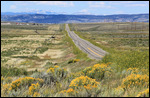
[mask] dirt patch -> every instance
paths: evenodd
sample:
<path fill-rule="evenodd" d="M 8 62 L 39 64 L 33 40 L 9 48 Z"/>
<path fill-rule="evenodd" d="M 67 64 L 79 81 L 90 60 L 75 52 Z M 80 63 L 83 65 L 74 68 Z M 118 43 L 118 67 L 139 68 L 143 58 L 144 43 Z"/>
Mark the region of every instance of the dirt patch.
<path fill-rule="evenodd" d="M 66 61 L 67 60 L 71 58 L 75 57 L 76 56 L 72 53 L 69 54 L 64 57 Z"/>
<path fill-rule="evenodd" d="M 6 64 L 11 65 L 15 65 L 16 66 L 22 62 L 22 61 L 26 61 L 24 59 L 16 58 L 10 58 L 12 59 L 8 60 Z"/>
<path fill-rule="evenodd" d="M 63 56 L 64 51 L 63 51 L 59 49 L 49 49 L 42 54 L 37 54 L 38 57 L 42 59 L 49 58 L 53 58 L 51 59 L 58 58 L 59 58 Z"/>
<path fill-rule="evenodd" d="M 100 43 L 104 44 L 108 44 L 108 42 L 104 41 L 97 41 L 99 42 L 95 42 L 99 44 Z"/>

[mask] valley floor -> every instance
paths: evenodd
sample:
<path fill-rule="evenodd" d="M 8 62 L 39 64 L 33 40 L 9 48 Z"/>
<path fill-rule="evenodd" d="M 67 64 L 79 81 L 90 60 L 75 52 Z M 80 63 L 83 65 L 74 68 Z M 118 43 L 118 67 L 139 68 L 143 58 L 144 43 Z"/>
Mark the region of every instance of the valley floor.
<path fill-rule="evenodd" d="M 110 53 L 101 60 L 96 60 L 88 58 L 88 55 L 82 51 L 78 48 L 76 46 L 65 30 L 65 24 L 38 25 L 21 25 L 23 26 L 15 25 L 10 26 L 4 25 L 1 26 L 1 96 L 4 97 L 133 97 L 137 96 L 140 97 L 149 96 L 149 23 L 137 23 L 136 31 L 132 25 L 134 23 L 88 23 L 84 24 L 69 24 L 70 29 L 82 38 Z"/>

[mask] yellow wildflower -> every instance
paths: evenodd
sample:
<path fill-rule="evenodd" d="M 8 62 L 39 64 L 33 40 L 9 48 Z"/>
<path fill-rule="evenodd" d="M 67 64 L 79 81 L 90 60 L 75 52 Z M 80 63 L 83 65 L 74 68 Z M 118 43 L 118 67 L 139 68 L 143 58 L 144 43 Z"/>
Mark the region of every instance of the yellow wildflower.
<path fill-rule="evenodd" d="M 71 88 L 70 88 L 65 92 L 69 93 L 75 91 Z"/>
<path fill-rule="evenodd" d="M 86 76 L 81 76 L 79 77 L 78 77 L 72 80 L 69 86 L 70 87 L 77 88 L 81 86 L 85 87 L 90 85 L 91 87 L 94 86 L 95 87 L 101 83 L 95 81 L 95 79 L 90 78 Z"/>
<path fill-rule="evenodd" d="M 36 92 L 34 92 L 33 97 L 37 97 L 40 96 L 40 93 Z"/>
<path fill-rule="evenodd" d="M 54 68 L 58 68 L 60 66 L 57 65 L 55 66 L 54 67 Z"/>
<path fill-rule="evenodd" d="M 130 87 L 133 86 L 148 86 L 149 84 L 149 77 L 146 75 L 134 74 L 132 74 L 123 79 L 121 86 L 124 88 Z"/>
<path fill-rule="evenodd" d="M 138 92 L 140 93 L 136 96 L 139 97 L 145 97 L 143 96 L 148 97 L 149 92 L 149 88 L 148 87 L 145 91 L 141 92 Z"/>
<path fill-rule="evenodd" d="M 34 82 L 40 83 L 40 84 L 44 82 L 42 79 L 36 78 L 38 79 L 31 77 L 23 77 L 25 78 L 20 78 L 16 80 L 11 83 L 11 87 L 10 90 L 14 90 L 12 89 L 16 90 L 22 86 L 26 85 L 29 86 Z"/>
<path fill-rule="evenodd" d="M 33 94 L 39 90 L 39 84 L 37 82 L 36 84 L 32 84 L 29 88 L 29 95 L 35 95 Z"/>

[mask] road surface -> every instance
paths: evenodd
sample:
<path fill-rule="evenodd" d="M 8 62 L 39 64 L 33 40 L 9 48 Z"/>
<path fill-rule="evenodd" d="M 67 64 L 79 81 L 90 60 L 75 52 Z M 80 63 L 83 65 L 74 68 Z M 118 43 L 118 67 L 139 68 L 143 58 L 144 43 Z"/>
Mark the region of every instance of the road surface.
<path fill-rule="evenodd" d="M 84 52 L 87 53 L 89 58 L 94 59 L 100 60 L 107 54 L 109 54 L 107 52 L 94 45 L 89 42 L 85 40 L 80 38 L 77 34 L 74 33 L 74 31 L 70 31 L 68 24 L 66 24 L 66 31 L 67 31 L 69 36 L 70 36 L 77 47 Z"/>

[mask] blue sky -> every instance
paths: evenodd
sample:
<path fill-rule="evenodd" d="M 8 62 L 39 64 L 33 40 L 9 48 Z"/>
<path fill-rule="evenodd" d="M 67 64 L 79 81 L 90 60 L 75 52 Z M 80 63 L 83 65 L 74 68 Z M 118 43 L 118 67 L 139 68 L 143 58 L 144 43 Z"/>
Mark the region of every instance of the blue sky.
<path fill-rule="evenodd" d="M 23 12 L 36 11 L 40 10 L 56 12 L 56 13 L 71 14 L 85 14 L 102 15 L 120 14 L 136 14 L 145 13 L 149 13 L 149 1 L 1 1 L 1 12 Z"/>

